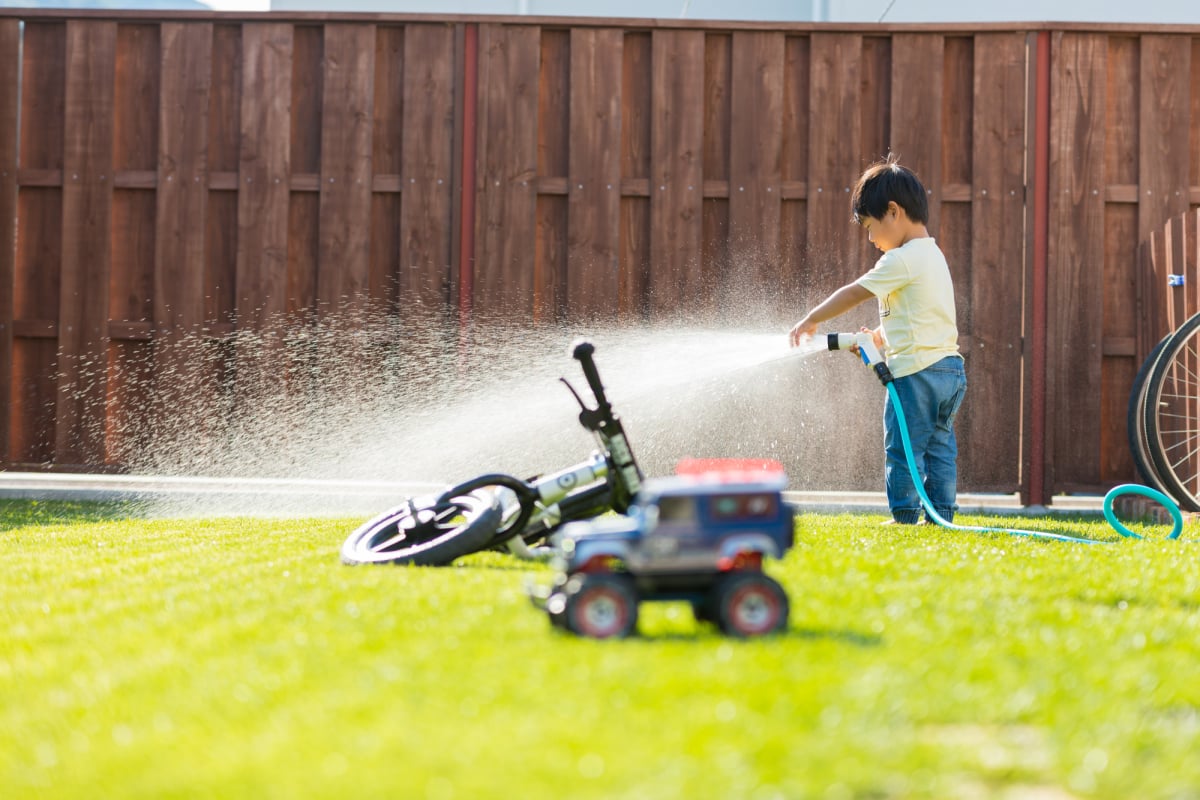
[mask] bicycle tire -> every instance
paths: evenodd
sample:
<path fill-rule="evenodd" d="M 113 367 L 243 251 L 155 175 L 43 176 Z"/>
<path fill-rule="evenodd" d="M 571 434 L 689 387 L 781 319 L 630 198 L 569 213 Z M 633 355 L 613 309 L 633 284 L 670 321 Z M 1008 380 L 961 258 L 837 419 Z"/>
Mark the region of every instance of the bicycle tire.
<path fill-rule="evenodd" d="M 1167 491 L 1186 511 L 1200 511 L 1200 395 L 1200 312 L 1189 318 L 1170 338 L 1156 363 L 1147 387 L 1144 411 L 1144 422 L 1148 449 L 1157 472 L 1165 484 Z"/>
<path fill-rule="evenodd" d="M 341 554 L 343 563 L 350 565 L 367 564 L 407 564 L 425 566 L 446 566 L 458 558 L 484 549 L 501 523 L 501 508 L 494 493 L 481 490 L 471 492 L 416 498 L 386 511 L 360 526 L 344 542 Z"/>
<path fill-rule="evenodd" d="M 1145 400 L 1151 376 L 1165 347 L 1173 334 L 1168 334 L 1157 343 L 1140 367 L 1134 379 L 1127 407 L 1127 438 L 1136 469 L 1143 483 L 1163 493 L 1167 493 L 1167 487 L 1158 473 L 1149 450 L 1149 446 L 1145 426 Z"/>

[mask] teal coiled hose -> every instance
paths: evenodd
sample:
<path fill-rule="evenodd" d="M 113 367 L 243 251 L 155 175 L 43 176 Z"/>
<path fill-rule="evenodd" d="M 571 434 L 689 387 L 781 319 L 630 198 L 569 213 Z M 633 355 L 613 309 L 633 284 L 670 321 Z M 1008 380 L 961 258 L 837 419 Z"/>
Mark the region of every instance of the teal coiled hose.
<path fill-rule="evenodd" d="M 1000 528 L 956 525 L 940 516 L 934 508 L 925 489 L 917 467 L 910 440 L 907 423 L 898 393 L 890 380 L 885 380 L 884 384 L 889 393 L 898 424 L 909 470 L 923 505 L 930 518 L 940 526 L 956 530 L 990 533 L 1005 533 L 1015 535 L 1087 544 L 1105 544 L 1106 542 L 1061 534 L 1012 528 Z M 1111 489 L 1106 495 L 1103 502 L 1104 516 L 1111 526 L 1123 537 L 1143 538 L 1117 520 L 1112 508 L 1114 500 L 1119 496 L 1127 494 L 1136 494 L 1152 499 L 1164 506 L 1172 516 L 1174 524 L 1168 539 L 1178 539 L 1183 527 L 1183 517 L 1178 505 L 1166 495 L 1152 488 L 1135 484 L 1124 484 Z"/>

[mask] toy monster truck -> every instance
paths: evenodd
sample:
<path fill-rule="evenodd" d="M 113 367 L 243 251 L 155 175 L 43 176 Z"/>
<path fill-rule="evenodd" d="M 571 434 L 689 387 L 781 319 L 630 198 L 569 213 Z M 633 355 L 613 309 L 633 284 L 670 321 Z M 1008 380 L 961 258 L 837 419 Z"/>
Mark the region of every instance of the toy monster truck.
<path fill-rule="evenodd" d="M 786 629 L 789 610 L 788 598 L 781 585 L 762 571 L 763 557 L 781 558 L 794 541 L 794 512 L 782 499 L 786 478 L 775 462 L 753 462 L 758 468 L 751 470 L 709 460 L 680 464 L 680 475 L 646 481 L 625 516 L 600 518 L 566 525 L 556 541 L 556 581 L 540 598 L 553 624 L 577 634 L 596 638 L 625 637 L 636 630 L 638 607 L 641 600 L 683 600 L 691 603 L 697 620 L 715 623 L 724 634 L 747 638 Z M 768 473 L 760 466 L 765 463 L 777 467 Z"/>

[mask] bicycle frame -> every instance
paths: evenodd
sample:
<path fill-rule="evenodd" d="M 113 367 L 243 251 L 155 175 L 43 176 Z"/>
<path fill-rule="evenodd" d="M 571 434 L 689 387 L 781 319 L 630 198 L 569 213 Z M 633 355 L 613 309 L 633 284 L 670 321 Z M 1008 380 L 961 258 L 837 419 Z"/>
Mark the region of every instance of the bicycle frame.
<path fill-rule="evenodd" d="M 566 379 L 562 379 L 580 406 L 579 422 L 594 435 L 600 448 L 586 460 L 556 472 L 523 480 L 507 474 L 486 474 L 445 490 L 439 495 L 409 500 L 364 523 L 350 535 L 341 549 L 344 563 L 415 563 L 439 567 L 469 553 L 508 546 L 509 551 L 526 558 L 541 555 L 529 546 L 538 545 L 566 522 L 591 518 L 613 510 L 624 513 L 641 487 L 642 477 L 620 423 L 607 400 L 593 360 L 594 346 L 584 340 L 573 345 L 572 354 L 580 363 L 597 405 L 589 407 Z"/>
<path fill-rule="evenodd" d="M 587 460 L 557 472 L 523 481 L 510 476 L 495 474 L 481 476 L 453 490 L 458 493 L 488 486 L 495 491 L 504 510 L 502 526 L 493 539 L 494 545 L 505 544 L 511 552 L 528 558 L 537 555 L 528 545 L 546 537 L 565 522 L 593 517 L 611 510 L 623 513 L 640 487 L 642 476 L 620 422 L 607 399 L 593 359 L 594 347 L 589 341 L 577 341 L 572 348 L 572 355 L 580 363 L 596 403 L 595 408 L 590 408 L 568 380 L 561 379 L 581 407 L 579 423 L 594 434 L 600 449 Z"/>

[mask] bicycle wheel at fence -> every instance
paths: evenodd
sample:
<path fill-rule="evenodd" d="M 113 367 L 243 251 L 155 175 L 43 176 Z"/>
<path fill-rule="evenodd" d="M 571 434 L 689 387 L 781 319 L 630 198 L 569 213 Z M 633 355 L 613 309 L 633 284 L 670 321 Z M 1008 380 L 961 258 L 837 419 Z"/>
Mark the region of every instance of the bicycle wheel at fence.
<path fill-rule="evenodd" d="M 1147 447 L 1158 475 L 1181 507 L 1190 511 L 1200 511 L 1200 313 L 1187 320 L 1170 338 L 1159 357 L 1147 385 L 1144 412 L 1144 424 L 1147 440 Z"/>
<path fill-rule="evenodd" d="M 1158 474 L 1151 455 L 1145 425 L 1145 400 L 1151 377 L 1161 355 L 1172 335 L 1168 334 L 1157 343 L 1141 366 L 1134 380 L 1127 407 L 1127 436 L 1130 449 L 1138 474 L 1145 484 L 1163 493 L 1169 493 L 1166 485 Z"/>
<path fill-rule="evenodd" d="M 465 555 L 484 549 L 500 525 L 501 509 L 494 493 L 482 490 L 452 496 L 441 503 L 436 497 L 415 498 L 368 521 L 353 532 L 343 544 L 341 555 L 345 564 L 407 564 L 431 566 L 444 566 Z"/>

